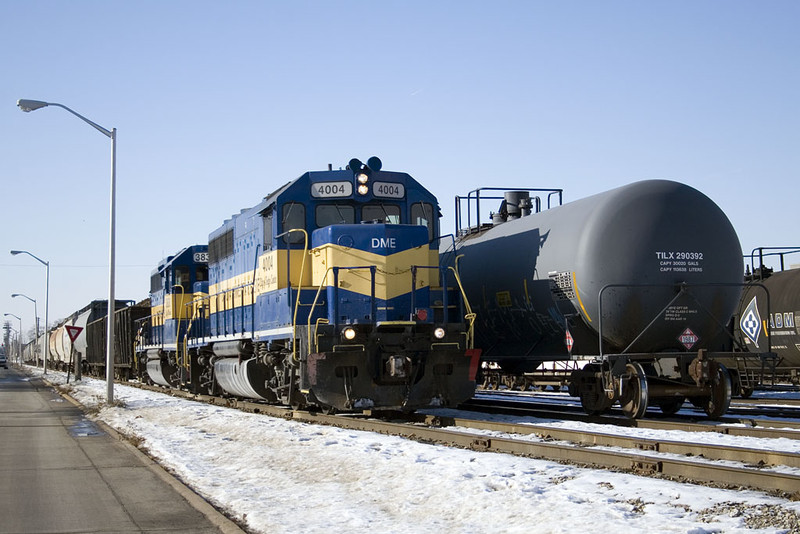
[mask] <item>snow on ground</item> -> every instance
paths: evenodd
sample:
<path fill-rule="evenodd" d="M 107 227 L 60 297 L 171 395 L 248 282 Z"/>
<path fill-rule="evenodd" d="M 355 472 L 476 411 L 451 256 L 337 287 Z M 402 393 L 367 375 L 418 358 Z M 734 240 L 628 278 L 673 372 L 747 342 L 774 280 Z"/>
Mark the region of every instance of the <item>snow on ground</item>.
<path fill-rule="evenodd" d="M 108 407 L 105 403 L 106 382 L 87 378 L 67 386 L 70 394 L 101 420 L 122 433 L 139 438 L 144 449 L 206 499 L 245 523 L 252 532 L 276 533 L 302 531 L 310 533 L 362 532 L 401 533 L 569 532 L 750 533 L 785 533 L 800 511 L 800 504 L 752 491 L 723 490 L 486 452 L 478 452 L 418 443 L 401 438 L 301 423 L 180 399 L 127 386 L 115 385 L 115 398 L 121 405 Z M 64 374 L 49 371 L 46 378 L 57 385 L 66 382 Z M 29 368 L 30 373 L 41 374 L 40 370 Z M 751 529 L 748 523 L 765 527 Z"/>

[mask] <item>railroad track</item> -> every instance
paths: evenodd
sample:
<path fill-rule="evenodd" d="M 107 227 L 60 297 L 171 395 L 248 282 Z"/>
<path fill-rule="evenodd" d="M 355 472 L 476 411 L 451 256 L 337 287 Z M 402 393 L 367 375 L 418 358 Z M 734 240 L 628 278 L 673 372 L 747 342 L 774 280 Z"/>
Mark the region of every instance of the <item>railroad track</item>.
<path fill-rule="evenodd" d="M 149 386 L 136 386 L 176 396 L 305 423 L 330 425 L 348 429 L 383 433 L 435 444 L 519 455 L 598 468 L 620 470 L 639 474 L 726 487 L 745 487 L 800 498 L 800 474 L 768 470 L 766 465 L 800 470 L 800 455 L 736 447 L 623 437 L 605 433 L 555 429 L 545 426 L 504 423 L 421 414 L 401 422 L 360 415 L 328 415 L 247 401 L 207 396 Z M 715 463 L 708 460 L 725 460 L 739 465 Z M 620 450 L 611 450 L 602 447 L 613 447 Z"/>
<path fill-rule="evenodd" d="M 608 415 L 595 416 L 585 414 L 581 408 L 557 403 L 541 403 L 500 399 L 474 398 L 460 405 L 460 409 L 484 413 L 497 413 L 522 417 L 523 416 L 548 419 L 558 419 L 627 427 L 645 428 L 657 430 L 680 430 L 690 432 L 708 432 L 747 437 L 800 439 L 800 422 L 749 417 L 739 418 L 728 417 L 715 421 L 705 420 L 704 415 L 679 417 L 674 415 L 667 418 L 656 412 L 657 417 L 635 420 L 613 411 Z"/>
<path fill-rule="evenodd" d="M 727 413 L 729 415 L 763 416 L 781 418 L 791 418 L 800 419 L 800 399 L 761 398 L 757 399 L 753 398 L 748 399 L 734 398 Z M 568 406 L 575 410 L 583 411 L 577 398 L 560 395 L 546 395 L 533 391 L 495 390 L 479 390 L 475 393 L 477 398 L 505 398 L 526 399 L 532 403 L 540 403 L 544 405 L 559 405 Z M 653 407 L 647 412 L 657 415 L 662 413 L 658 408 Z M 701 408 L 695 410 L 699 417 L 707 417 Z M 683 410 L 694 409 L 687 401 Z"/>

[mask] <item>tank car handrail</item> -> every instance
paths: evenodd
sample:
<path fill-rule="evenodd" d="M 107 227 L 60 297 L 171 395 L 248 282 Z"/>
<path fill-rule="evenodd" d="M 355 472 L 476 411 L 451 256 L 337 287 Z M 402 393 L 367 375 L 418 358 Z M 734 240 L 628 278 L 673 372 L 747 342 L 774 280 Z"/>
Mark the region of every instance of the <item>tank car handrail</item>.
<path fill-rule="evenodd" d="M 721 283 L 689 284 L 683 282 L 676 284 L 607 284 L 601 288 L 598 294 L 598 342 L 599 358 L 603 359 L 606 355 L 603 352 L 603 317 L 602 298 L 605 291 L 612 288 L 679 287 L 680 291 L 676 295 L 653 319 L 625 349 L 620 353 L 625 354 L 679 297 L 685 295 L 688 288 L 705 287 L 734 287 L 759 286 L 763 288 L 767 297 L 767 311 L 771 310 L 769 292 L 766 287 L 761 284 L 731 283 Z M 716 321 L 716 317 L 706 309 L 702 305 L 694 296 L 689 294 L 701 308 L 705 312 Z M 727 333 L 736 343 L 736 339 L 727 330 L 724 325 L 717 322 L 722 331 Z M 771 343 L 771 336 L 767 336 L 768 352 L 772 352 Z"/>

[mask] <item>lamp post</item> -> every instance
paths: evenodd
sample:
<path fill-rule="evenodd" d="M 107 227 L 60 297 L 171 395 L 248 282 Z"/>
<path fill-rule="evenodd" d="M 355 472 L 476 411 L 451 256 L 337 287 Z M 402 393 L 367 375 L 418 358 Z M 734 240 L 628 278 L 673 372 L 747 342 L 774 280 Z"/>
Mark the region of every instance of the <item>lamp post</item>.
<path fill-rule="evenodd" d="M 109 280 L 107 326 L 106 358 L 107 401 L 110 405 L 113 401 L 114 357 L 114 334 L 115 288 L 115 201 L 116 179 L 116 127 L 109 130 L 97 124 L 67 107 L 60 104 L 34 100 L 21 99 L 16 103 L 20 109 L 25 112 L 34 111 L 47 106 L 53 106 L 62 108 L 80 119 L 111 139 L 111 166 L 110 199 L 109 255 Z"/>
<path fill-rule="evenodd" d="M 49 319 L 49 262 L 44 261 L 28 251 L 20 250 L 10 250 L 11 255 L 26 254 L 43 264 L 46 268 L 46 297 L 45 320 L 45 325 L 44 329 L 45 333 L 44 353 L 43 374 L 46 374 L 47 370 L 47 363 L 49 359 L 49 340 L 47 337 L 47 331 Z"/>
<path fill-rule="evenodd" d="M 36 300 L 29 297 L 23 294 L 14 293 L 10 297 L 14 298 L 19 296 L 27 299 L 33 302 L 34 304 L 35 333 L 34 340 L 38 338 L 39 334 L 38 323 L 38 317 L 37 304 Z M 44 369 L 44 363 L 43 366 Z"/>
<path fill-rule="evenodd" d="M 11 316 L 17 318 L 19 322 L 18 350 L 18 363 L 22 363 L 21 345 L 22 341 L 22 321 L 20 317 L 10 313 L 4 313 L 4 316 Z"/>

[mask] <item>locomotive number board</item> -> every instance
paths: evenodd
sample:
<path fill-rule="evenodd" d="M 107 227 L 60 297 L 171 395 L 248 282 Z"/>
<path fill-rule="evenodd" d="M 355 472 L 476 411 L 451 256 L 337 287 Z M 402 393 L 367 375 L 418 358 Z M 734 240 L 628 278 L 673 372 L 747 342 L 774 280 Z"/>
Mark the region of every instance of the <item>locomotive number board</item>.
<path fill-rule="evenodd" d="M 324 198 L 347 197 L 352 196 L 353 192 L 353 184 L 348 181 L 334 181 L 330 182 L 323 182 L 313 183 L 311 186 L 311 196 L 317 198 Z"/>
<path fill-rule="evenodd" d="M 380 182 L 375 182 L 373 185 L 373 194 L 375 197 L 394 198 L 399 199 L 404 198 L 405 194 L 404 185 L 400 183 Z"/>

